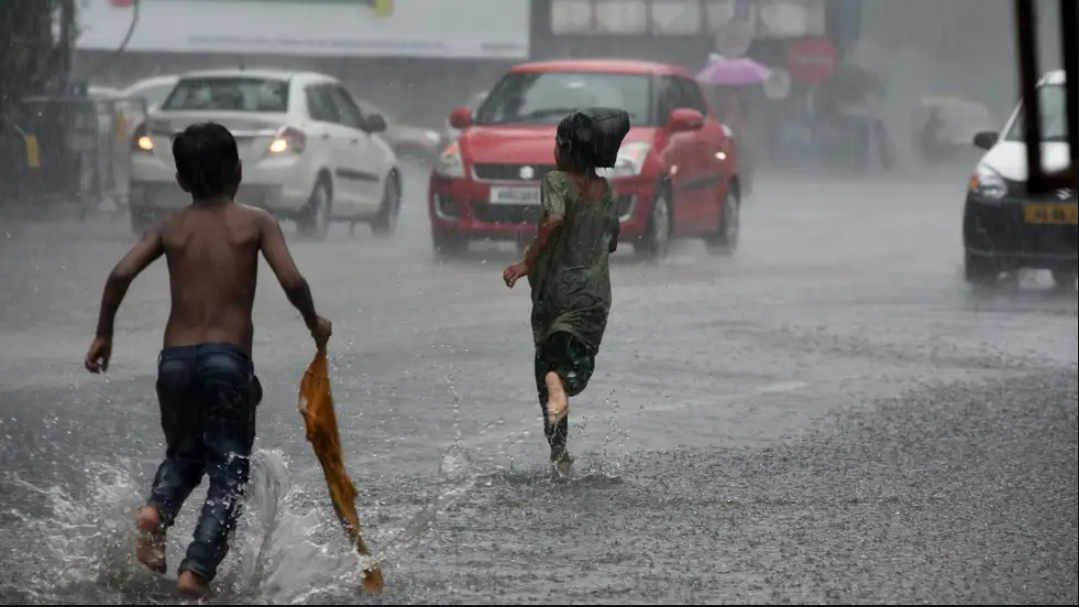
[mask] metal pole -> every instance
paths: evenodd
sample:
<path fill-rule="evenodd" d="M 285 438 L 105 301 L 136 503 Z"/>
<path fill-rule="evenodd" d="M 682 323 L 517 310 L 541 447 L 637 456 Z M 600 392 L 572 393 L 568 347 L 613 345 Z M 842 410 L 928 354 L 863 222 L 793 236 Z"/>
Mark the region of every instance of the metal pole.
<path fill-rule="evenodd" d="M 71 80 L 72 73 L 74 49 L 72 44 L 75 37 L 75 24 L 76 12 L 74 0 L 61 0 L 60 21 L 60 38 L 57 51 L 61 54 L 60 63 L 60 81 L 64 83 L 64 90 L 67 95 L 68 84 Z"/>
<path fill-rule="evenodd" d="M 552 57 L 554 50 L 554 36 L 552 30 L 552 0 L 530 0 L 529 45 L 529 58 L 534 59 L 546 59 Z"/>
<path fill-rule="evenodd" d="M 1070 145 L 1070 158 L 1073 167 L 1079 166 L 1079 36 L 1076 31 L 1079 27 L 1079 0 L 1060 0 L 1061 45 L 1066 79 L 1066 99 L 1068 134 Z"/>
<path fill-rule="evenodd" d="M 1017 32 L 1020 85 L 1023 112 L 1022 113 L 1026 142 L 1026 156 L 1028 171 L 1028 191 L 1033 194 L 1040 194 L 1047 191 L 1045 176 L 1041 161 L 1041 151 L 1042 131 L 1039 113 L 1039 104 L 1036 96 L 1037 68 L 1037 55 L 1035 34 L 1036 10 L 1031 0 L 1015 0 L 1015 12 Z"/>

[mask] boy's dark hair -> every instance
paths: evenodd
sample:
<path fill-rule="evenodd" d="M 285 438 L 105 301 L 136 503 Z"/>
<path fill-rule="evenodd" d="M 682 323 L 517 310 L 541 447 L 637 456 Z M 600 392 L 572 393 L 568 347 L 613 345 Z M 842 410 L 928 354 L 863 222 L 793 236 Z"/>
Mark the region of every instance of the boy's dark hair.
<path fill-rule="evenodd" d="M 240 180 L 240 165 L 237 144 L 232 134 L 220 124 L 209 122 L 191 125 L 173 139 L 172 150 L 181 186 L 197 200 L 226 195 L 233 196 Z"/>

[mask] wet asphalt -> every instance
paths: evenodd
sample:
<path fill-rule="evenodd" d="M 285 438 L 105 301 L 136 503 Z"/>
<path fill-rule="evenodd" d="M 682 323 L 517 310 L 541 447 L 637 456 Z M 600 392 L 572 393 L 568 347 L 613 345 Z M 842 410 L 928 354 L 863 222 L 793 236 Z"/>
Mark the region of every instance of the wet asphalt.
<path fill-rule="evenodd" d="M 734 258 L 710 258 L 698 241 L 679 242 L 666 262 L 644 266 L 622 252 L 614 263 L 615 305 L 593 382 L 571 405 L 571 449 L 578 461 L 574 480 L 552 481 L 533 387 L 527 288 L 506 290 L 500 275 L 513 249 L 483 246 L 461 261 L 437 262 L 431 254 L 421 177 L 409 179 L 400 231 L 389 240 L 337 226 L 325 244 L 289 238 L 322 313 L 334 321 L 333 382 L 349 470 L 358 485 L 365 532 L 384 563 L 389 588 L 381 598 L 358 595 L 355 560 L 344 546 L 296 408 L 297 384 L 314 351 L 301 323 L 265 267 L 256 308 L 256 369 L 265 387 L 249 510 L 210 603 L 916 604 L 1077 604 L 1077 374 L 1079 331 L 1076 293 L 1054 293 L 1046 276 L 1021 274 L 994 293 L 974 293 L 961 282 L 959 221 L 965 174 L 947 174 L 817 179 L 763 176 L 743 215 L 742 247 Z M 86 221 L 0 222 L 0 604 L 175 603 L 170 578 L 160 580 L 131 563 L 129 517 L 144 495 L 163 448 L 152 387 L 168 296 L 164 267 L 154 267 L 134 285 L 119 315 L 112 372 L 105 379 L 86 375 L 80 362 L 92 335 L 103 279 L 133 238 L 123 221 L 99 217 Z M 196 492 L 169 542 L 172 566 L 181 560 L 204 489 Z"/>

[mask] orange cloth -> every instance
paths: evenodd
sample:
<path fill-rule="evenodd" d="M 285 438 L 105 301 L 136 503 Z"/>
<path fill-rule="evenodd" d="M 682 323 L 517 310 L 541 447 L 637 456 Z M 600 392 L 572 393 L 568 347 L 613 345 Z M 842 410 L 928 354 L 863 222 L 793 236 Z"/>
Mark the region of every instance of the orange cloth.
<path fill-rule="evenodd" d="M 299 410 L 305 421 L 307 440 L 311 442 L 324 472 L 334 509 L 350 540 L 362 555 L 371 555 L 369 550 L 361 535 L 361 527 L 355 503 L 358 492 L 344 467 L 341 445 L 328 372 L 328 359 L 326 351 L 319 351 L 308 368 L 301 382 L 299 393 Z M 384 585 L 383 574 L 376 563 L 364 570 L 363 590 L 370 592 L 382 592 Z"/>

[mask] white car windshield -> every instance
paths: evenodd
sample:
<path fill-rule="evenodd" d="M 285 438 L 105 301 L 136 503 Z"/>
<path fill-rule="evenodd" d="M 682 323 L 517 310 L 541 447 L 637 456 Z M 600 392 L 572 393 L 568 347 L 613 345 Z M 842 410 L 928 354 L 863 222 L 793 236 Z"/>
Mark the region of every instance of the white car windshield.
<path fill-rule="evenodd" d="M 130 90 L 127 96 L 144 98 L 148 106 L 157 106 L 164 102 L 168 95 L 176 87 L 175 83 L 168 82 L 148 85 L 143 87 Z"/>
<path fill-rule="evenodd" d="M 1066 92 L 1064 85 L 1044 85 L 1038 88 L 1039 113 L 1041 117 L 1042 133 L 1042 140 L 1046 142 L 1067 142 Z M 1016 117 L 1005 139 L 1012 141 L 1023 141 L 1025 137 L 1025 125 L 1023 117 L 1023 107 L 1021 103 L 1016 112 Z"/>
<path fill-rule="evenodd" d="M 198 77 L 182 79 L 161 108 L 166 111 L 223 111 L 238 112 L 283 113 L 287 112 L 289 99 L 289 83 L 285 80 L 244 77 Z"/>
<path fill-rule="evenodd" d="M 626 110 L 634 124 L 643 126 L 651 120 L 650 76 L 589 72 L 532 72 L 510 74 L 498 83 L 475 112 L 475 123 L 480 124 L 555 124 L 567 115 L 580 108 L 595 106 L 619 107 Z"/>

